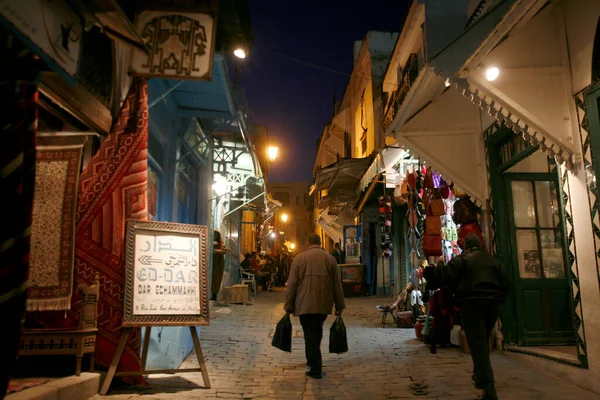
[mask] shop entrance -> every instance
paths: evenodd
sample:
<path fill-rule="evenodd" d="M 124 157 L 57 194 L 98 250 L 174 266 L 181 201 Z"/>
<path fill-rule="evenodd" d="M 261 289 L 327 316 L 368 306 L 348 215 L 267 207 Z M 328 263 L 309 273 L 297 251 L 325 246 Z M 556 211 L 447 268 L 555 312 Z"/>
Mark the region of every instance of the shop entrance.
<path fill-rule="evenodd" d="M 505 307 L 503 321 L 506 342 L 521 345 L 568 345 L 575 344 L 574 324 L 570 276 L 568 272 L 566 231 L 559 177 L 556 164 L 535 146 L 530 144 L 507 128 L 503 127 L 487 140 L 490 162 L 490 170 L 492 181 L 492 195 L 496 219 L 496 251 L 511 276 L 512 284 L 511 293 Z"/>

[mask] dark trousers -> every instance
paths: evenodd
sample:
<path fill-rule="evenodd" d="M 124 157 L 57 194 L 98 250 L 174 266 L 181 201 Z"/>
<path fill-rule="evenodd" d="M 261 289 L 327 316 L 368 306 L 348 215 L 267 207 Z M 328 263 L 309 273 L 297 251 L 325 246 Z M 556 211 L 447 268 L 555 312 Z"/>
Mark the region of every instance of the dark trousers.
<path fill-rule="evenodd" d="M 222 254 L 213 253 L 213 261 L 211 283 L 211 290 L 213 298 L 215 298 L 220 290 L 224 272 L 224 255 Z"/>
<path fill-rule="evenodd" d="M 319 372 L 322 367 L 322 357 L 320 347 L 323 334 L 323 325 L 327 315 L 323 314 L 304 314 L 299 317 L 303 329 L 305 342 L 305 352 L 308 366 L 315 372 Z"/>
<path fill-rule="evenodd" d="M 271 279 L 271 273 L 267 272 L 257 272 L 257 280 L 258 284 L 262 286 L 265 291 L 268 290 L 269 283 Z"/>
<path fill-rule="evenodd" d="M 489 345 L 489 339 L 492 333 L 494 325 L 498 318 L 500 310 L 500 305 L 497 301 L 487 300 L 479 300 L 465 303 L 461 306 L 463 325 L 473 362 L 474 368 L 475 383 L 476 387 L 484 390 L 485 394 L 484 399 L 498 399 L 495 387 L 493 371 L 490 360 Z"/>

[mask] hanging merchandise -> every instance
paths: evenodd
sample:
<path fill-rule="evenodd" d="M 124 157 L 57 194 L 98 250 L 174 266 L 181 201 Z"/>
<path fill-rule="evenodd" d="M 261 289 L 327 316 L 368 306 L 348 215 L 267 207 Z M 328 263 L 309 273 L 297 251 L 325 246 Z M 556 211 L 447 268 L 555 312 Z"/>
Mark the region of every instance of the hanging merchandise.
<path fill-rule="evenodd" d="M 387 258 L 391 257 L 392 253 L 392 201 L 391 196 L 381 196 L 379 199 L 379 224 L 381 231 L 381 249 L 384 250 L 382 256 Z"/>
<path fill-rule="evenodd" d="M 465 191 L 461 188 L 457 186 L 455 186 L 452 188 L 452 192 L 453 192 L 455 197 L 461 199 L 468 196 L 467 192 Z"/>
<path fill-rule="evenodd" d="M 423 241 L 423 252 L 426 257 L 434 257 L 442 255 L 442 247 L 443 245 L 441 235 L 442 225 L 441 216 L 444 215 L 445 207 L 439 191 L 440 190 L 434 189 L 433 193 L 433 197 L 427 209 L 426 224 L 426 234 Z"/>
<path fill-rule="evenodd" d="M 477 216 L 478 212 L 477 206 L 471 201 L 469 197 L 463 197 L 455 202 L 454 207 L 454 214 L 453 219 L 456 224 L 461 226 L 458 230 L 458 245 L 464 249 L 464 240 L 466 236 L 472 233 L 477 235 L 484 244 L 483 234 L 479 225 Z"/>
<path fill-rule="evenodd" d="M 394 201 L 399 205 L 406 205 L 408 201 L 408 182 L 405 178 L 401 183 L 396 184 L 396 186 L 394 190 Z"/>
<path fill-rule="evenodd" d="M 437 189 L 441 187 L 441 175 L 435 171 L 434 170 L 433 175 L 434 188 Z"/>
<path fill-rule="evenodd" d="M 423 252 L 426 257 L 438 257 L 442 255 L 442 241 L 440 235 L 430 235 L 426 234 L 423 238 Z"/>
<path fill-rule="evenodd" d="M 443 225 L 442 229 L 443 251 L 444 263 L 448 263 L 452 258 L 461 253 L 457 244 L 458 236 L 456 224 L 454 222 L 450 213 L 448 213 L 441 217 Z M 449 200 L 445 202 L 450 204 L 453 202 Z M 451 207 L 446 207 L 446 210 L 449 211 Z"/>

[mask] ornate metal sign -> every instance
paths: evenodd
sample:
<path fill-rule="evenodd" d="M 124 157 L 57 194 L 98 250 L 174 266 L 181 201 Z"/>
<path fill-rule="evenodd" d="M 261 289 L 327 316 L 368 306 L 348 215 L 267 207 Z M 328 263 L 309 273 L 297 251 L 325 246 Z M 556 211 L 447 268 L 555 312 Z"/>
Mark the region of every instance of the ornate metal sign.
<path fill-rule="evenodd" d="M 186 12 L 145 10 L 138 14 L 136 18 L 136 28 L 150 49 L 148 54 L 136 49 L 132 50 L 131 68 L 136 74 L 144 76 L 177 79 L 196 79 L 211 80 L 212 65 L 216 32 L 216 21 L 212 15 L 205 13 L 194 13 Z"/>
<path fill-rule="evenodd" d="M 126 281 L 123 326 L 187 326 L 209 325 L 208 287 L 208 228 L 204 226 L 159 222 L 139 221 L 130 220 L 127 225 L 126 248 Z"/>

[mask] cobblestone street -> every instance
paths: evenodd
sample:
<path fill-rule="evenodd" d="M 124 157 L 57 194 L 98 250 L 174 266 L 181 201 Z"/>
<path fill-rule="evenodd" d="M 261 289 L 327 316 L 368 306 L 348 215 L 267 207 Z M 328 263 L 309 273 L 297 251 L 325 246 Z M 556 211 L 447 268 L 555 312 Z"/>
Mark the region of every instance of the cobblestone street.
<path fill-rule="evenodd" d="M 379 315 L 375 310 L 374 305 L 386 303 L 389 299 L 365 298 L 346 299 L 348 308 L 343 316 L 348 330 L 349 352 L 340 356 L 327 353 L 328 333 L 333 318 L 328 318 L 325 327 L 323 349 L 325 377 L 320 381 L 305 377 L 304 343 L 301 334 L 294 337 L 292 354 L 284 353 L 270 346 L 270 334 L 283 314 L 282 308 L 283 292 L 259 293 L 251 306 L 232 306 L 215 313 L 210 326 L 202 329 L 201 340 L 212 384 L 212 389 L 203 389 L 201 374 L 160 375 L 149 378 L 149 388 L 130 390 L 115 390 L 105 397 L 99 396 L 95 399 L 211 399 L 216 398 L 255 399 L 387 399 L 425 398 L 430 399 L 475 399 L 478 393 L 471 382 L 472 367 L 469 355 L 456 348 L 441 349 L 434 355 L 416 338 L 413 329 L 381 328 Z M 598 399 L 597 395 L 574 386 L 551 375 L 533 370 L 522 364 L 510 353 L 494 351 L 493 362 L 500 399 L 591 399 Z M 184 367 L 198 366 L 193 353 L 185 362 Z M 294 331 L 301 331 L 299 320 L 292 319 Z M 417 388 L 424 388 L 419 396 L 414 392 Z"/>

